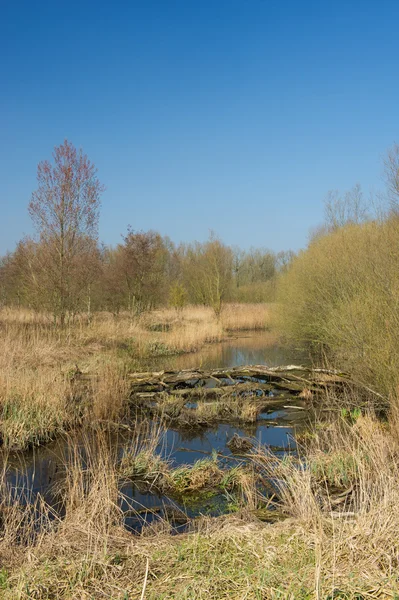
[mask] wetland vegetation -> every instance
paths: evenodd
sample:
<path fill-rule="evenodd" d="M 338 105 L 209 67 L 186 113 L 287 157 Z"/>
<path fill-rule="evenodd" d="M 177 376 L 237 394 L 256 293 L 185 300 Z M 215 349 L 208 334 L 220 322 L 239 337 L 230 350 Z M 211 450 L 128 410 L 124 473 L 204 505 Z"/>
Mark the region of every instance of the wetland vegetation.
<path fill-rule="evenodd" d="M 14 252 L 3 258 L 0 267 L 0 431 L 1 453 L 0 522 L 0 597 L 11 600 L 92 598 L 267 599 L 398 598 L 399 405 L 397 400 L 399 363 L 398 328 L 399 219 L 397 213 L 399 150 L 396 146 L 389 157 L 391 203 L 385 213 L 363 211 L 359 187 L 326 203 L 326 222 L 311 238 L 308 247 L 297 255 L 255 249 L 245 253 L 229 247 L 213 236 L 205 243 L 176 246 L 155 232 L 128 232 L 116 249 L 99 247 L 96 230 L 101 187 L 87 158 L 67 143 L 55 150 L 56 173 L 49 179 L 49 163 L 39 168 L 38 189 L 29 208 L 38 229 L 37 240 L 23 240 Z M 88 184 L 83 195 L 73 196 L 76 181 Z M 58 194 L 50 198 L 46 191 L 50 180 Z"/>

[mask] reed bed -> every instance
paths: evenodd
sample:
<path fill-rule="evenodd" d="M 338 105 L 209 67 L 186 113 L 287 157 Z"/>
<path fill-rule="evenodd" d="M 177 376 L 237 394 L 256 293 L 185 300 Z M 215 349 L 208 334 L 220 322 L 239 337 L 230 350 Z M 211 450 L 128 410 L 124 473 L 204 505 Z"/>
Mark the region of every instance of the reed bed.
<path fill-rule="evenodd" d="M 23 309 L 1 308 L 0 313 L 0 437 L 5 447 L 24 448 L 48 441 L 59 434 L 85 422 L 110 420 L 119 421 L 125 413 L 128 390 L 126 375 L 129 370 L 138 370 L 148 359 L 187 352 L 197 352 L 205 344 L 219 342 L 225 337 L 227 328 L 257 328 L 268 313 L 268 307 L 253 305 L 228 305 L 221 320 L 217 320 L 212 310 L 207 307 L 186 307 L 182 310 L 166 309 L 146 313 L 138 319 L 126 312 L 116 317 L 108 313 L 97 313 L 89 323 L 83 316 L 77 317 L 63 330 L 55 328 L 50 315 Z M 81 372 L 93 375 L 93 383 L 84 389 L 74 386 L 74 376 Z"/>
<path fill-rule="evenodd" d="M 249 303 L 247 304 L 228 304 L 222 312 L 221 319 L 223 329 L 227 331 L 249 331 L 269 329 L 272 321 L 273 305 L 265 303 Z"/>
<path fill-rule="evenodd" d="M 171 536 L 165 522 L 148 529 L 140 535 L 131 534 L 123 528 L 123 512 L 118 502 L 120 465 L 115 448 L 102 430 L 90 445 L 94 451 L 87 456 L 82 470 L 81 448 L 70 456 L 67 484 L 64 488 L 65 518 L 42 530 L 42 535 L 34 535 L 27 525 L 24 530 L 17 522 L 29 524 L 27 514 L 21 521 L 21 506 L 7 519 L 2 505 L 0 552 L 3 567 L 0 573 L 1 598 L 14 599 L 131 598 L 224 599 L 326 599 L 335 598 L 357 600 L 395 598 L 399 592 L 398 569 L 398 544 L 399 451 L 397 415 L 393 414 L 384 425 L 369 413 L 352 420 L 336 419 L 315 429 L 302 449 L 301 459 L 276 457 L 259 447 L 252 451 L 252 472 L 270 478 L 275 491 L 270 500 L 286 518 L 271 525 L 259 522 L 250 493 L 253 483 L 250 469 L 223 474 L 215 462 L 203 461 L 190 469 L 181 469 L 172 476 L 183 489 L 211 484 L 213 478 L 241 486 L 244 501 L 237 513 L 214 519 L 203 517 L 192 524 L 190 532 Z M 151 449 L 158 438 L 151 433 L 132 449 L 131 458 Z"/>

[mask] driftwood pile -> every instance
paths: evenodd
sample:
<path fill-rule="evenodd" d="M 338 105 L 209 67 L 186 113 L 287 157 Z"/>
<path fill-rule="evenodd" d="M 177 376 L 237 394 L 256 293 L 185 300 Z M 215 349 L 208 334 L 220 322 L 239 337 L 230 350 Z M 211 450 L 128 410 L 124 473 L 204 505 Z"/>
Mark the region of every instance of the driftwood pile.
<path fill-rule="evenodd" d="M 293 365 L 272 368 L 261 365 L 255 365 L 224 369 L 168 371 L 133 373 L 129 375 L 132 399 L 151 400 L 155 401 L 163 399 L 167 396 L 179 397 L 188 401 L 192 398 L 216 399 L 228 396 L 282 398 L 290 399 L 299 397 L 309 399 L 322 393 L 329 389 L 341 389 L 351 383 L 347 376 L 331 370 L 311 368 Z"/>

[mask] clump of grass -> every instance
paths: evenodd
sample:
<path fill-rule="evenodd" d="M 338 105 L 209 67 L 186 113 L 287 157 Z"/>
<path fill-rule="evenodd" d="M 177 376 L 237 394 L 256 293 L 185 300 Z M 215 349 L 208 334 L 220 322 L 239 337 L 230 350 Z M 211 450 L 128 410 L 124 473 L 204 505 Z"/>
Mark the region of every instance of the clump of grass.
<path fill-rule="evenodd" d="M 105 361 L 102 365 L 101 365 L 91 383 L 92 387 L 91 393 L 92 399 L 92 414 L 95 419 L 115 421 L 121 418 L 126 411 L 129 394 L 129 383 L 126 376 L 126 368 L 122 361 Z"/>
<path fill-rule="evenodd" d="M 211 422 L 221 420 L 233 420 L 251 423 L 256 422 L 261 409 L 260 403 L 256 399 L 250 398 L 242 398 L 232 394 L 227 395 L 220 399 L 211 402 L 207 401 L 199 401 L 196 411 L 196 416 L 199 420 L 203 420 L 207 422 Z"/>
<path fill-rule="evenodd" d="M 341 450 L 335 452 L 317 453 L 311 460 L 309 465 L 312 475 L 318 483 L 323 482 L 330 487 L 342 488 L 346 487 L 358 479 L 359 474 L 358 469 L 358 465 L 356 459 L 350 451 Z"/>
<path fill-rule="evenodd" d="M 173 420 L 179 417 L 185 404 L 186 404 L 186 399 L 180 397 L 174 394 L 165 394 L 158 401 L 155 406 L 152 406 L 150 411 L 156 414 L 161 417 L 162 420 L 164 418 Z"/>
<path fill-rule="evenodd" d="M 169 466 L 167 460 L 163 458 L 162 453 L 164 430 L 162 423 L 158 424 L 152 423 L 145 421 L 136 422 L 134 429 L 134 435 L 129 444 L 124 447 L 122 456 L 118 464 L 118 472 L 120 477 L 135 479 L 158 487 L 162 487 L 169 472 Z"/>
<path fill-rule="evenodd" d="M 250 439 L 239 436 L 236 432 L 232 437 L 227 443 L 228 448 L 234 453 L 247 453 L 251 451 L 254 447 L 254 443 Z"/>
<path fill-rule="evenodd" d="M 26 370 L 14 375 L 0 378 L 0 433 L 3 445 L 7 448 L 22 449 L 48 441 L 52 439 L 74 423 L 78 417 L 78 412 L 70 401 L 71 397 L 71 389 L 68 380 L 60 373 L 56 374 L 48 370 L 41 372 L 39 378 L 36 373 Z"/>
<path fill-rule="evenodd" d="M 120 470 L 121 476 L 137 479 L 141 481 L 150 482 L 152 483 L 165 476 L 168 472 L 168 464 L 160 455 L 155 453 L 151 450 L 140 450 L 137 455 L 130 452 L 124 453 L 120 465 Z"/>
<path fill-rule="evenodd" d="M 183 466 L 177 468 L 170 471 L 168 475 L 167 486 L 179 495 L 196 492 L 200 490 L 209 489 L 218 487 L 222 480 L 224 475 L 216 460 L 209 458 L 196 461 L 193 465 Z"/>
<path fill-rule="evenodd" d="M 250 423 L 255 423 L 259 415 L 261 409 L 259 403 L 248 400 L 243 402 L 239 408 L 238 416 L 239 420 Z"/>
<path fill-rule="evenodd" d="M 70 439 L 66 447 L 65 456 L 65 479 L 61 491 L 65 512 L 65 516 L 59 527 L 65 532 L 72 531 L 77 528 L 86 532 L 87 537 L 101 543 L 101 535 L 106 535 L 113 527 L 122 526 L 123 516 L 118 500 L 119 496 L 119 484 L 117 446 L 113 444 L 106 431 L 100 429 L 94 430 L 89 433 L 85 434 L 80 442 Z"/>
<path fill-rule="evenodd" d="M 236 466 L 226 470 L 220 484 L 221 489 L 228 493 L 230 498 L 232 493 L 234 494 L 236 506 L 240 509 L 251 510 L 255 510 L 263 500 L 263 496 L 259 491 L 257 485 L 259 478 L 259 474 L 253 469 L 253 465 L 249 462 L 248 464 Z"/>
<path fill-rule="evenodd" d="M 260 495 L 257 489 L 258 477 L 249 465 L 238 465 L 228 468 L 220 466 L 216 456 L 196 461 L 193 465 L 185 465 L 171 470 L 165 474 L 163 488 L 167 493 L 186 502 L 193 498 L 202 500 L 206 497 L 218 494 L 224 494 L 227 498 L 230 509 L 234 506 L 234 510 L 256 508 L 260 500 Z"/>

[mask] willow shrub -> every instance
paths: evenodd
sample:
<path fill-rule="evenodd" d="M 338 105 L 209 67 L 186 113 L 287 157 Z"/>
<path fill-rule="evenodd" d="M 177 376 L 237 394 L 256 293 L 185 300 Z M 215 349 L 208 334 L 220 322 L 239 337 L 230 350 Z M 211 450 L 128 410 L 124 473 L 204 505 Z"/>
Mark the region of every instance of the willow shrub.
<path fill-rule="evenodd" d="M 351 372 L 358 378 L 388 395 L 396 393 L 399 385 L 399 218 L 391 218 L 383 222 L 374 221 L 358 225 L 347 225 L 312 241 L 306 250 L 302 251 L 293 262 L 289 270 L 281 277 L 278 288 L 278 299 L 281 307 L 280 322 L 282 329 L 293 340 L 311 345 L 315 351 L 323 349 L 336 366 Z"/>

